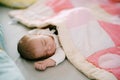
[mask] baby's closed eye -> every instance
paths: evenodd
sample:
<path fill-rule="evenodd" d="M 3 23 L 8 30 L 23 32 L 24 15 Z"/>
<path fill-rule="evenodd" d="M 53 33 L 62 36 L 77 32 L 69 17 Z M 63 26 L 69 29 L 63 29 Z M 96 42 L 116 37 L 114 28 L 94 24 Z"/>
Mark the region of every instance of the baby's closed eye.
<path fill-rule="evenodd" d="M 43 38 L 42 40 L 42 44 L 45 48 L 46 44 L 46 42 Z"/>

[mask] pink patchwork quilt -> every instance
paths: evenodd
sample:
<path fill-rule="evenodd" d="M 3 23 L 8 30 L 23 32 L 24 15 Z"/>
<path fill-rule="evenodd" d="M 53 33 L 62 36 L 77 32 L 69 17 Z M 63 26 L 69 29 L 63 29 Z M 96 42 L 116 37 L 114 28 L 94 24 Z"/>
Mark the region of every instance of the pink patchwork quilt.
<path fill-rule="evenodd" d="M 100 5 L 99 10 L 94 8 L 85 8 L 81 7 L 77 8 L 73 8 L 73 6 L 69 0 L 54 0 L 50 2 L 43 6 L 42 7 L 38 5 L 40 3 L 37 3 L 29 8 L 28 8 L 24 10 L 19 10 L 10 12 L 10 15 L 16 19 L 20 22 L 28 27 L 35 27 L 42 28 L 47 26 L 48 25 L 55 25 L 58 31 L 58 35 L 60 40 L 60 42 L 65 52 L 68 59 L 78 70 L 82 72 L 91 79 L 104 80 L 120 80 L 120 31 L 120 18 L 119 20 L 120 12 L 120 6 L 111 4 L 109 5 Z M 98 11 L 102 12 L 98 14 L 97 11 Z M 51 11 L 48 14 L 47 11 Z M 35 8 L 35 6 L 39 6 Z M 59 4 L 54 4 L 57 3 Z M 29 17 L 32 16 L 34 17 Z"/>
<path fill-rule="evenodd" d="M 69 10 L 60 12 L 57 16 L 54 17 L 43 22 L 44 26 L 42 25 L 39 27 L 44 27 L 49 24 L 56 25 L 59 35 L 58 34 L 61 43 L 68 59 L 77 69 L 81 71 L 90 78 L 92 79 L 103 80 L 120 80 L 120 33 L 120 25 L 107 22 L 99 20 L 97 20 L 90 10 L 85 8 L 76 8 Z"/>
<path fill-rule="evenodd" d="M 38 26 L 37 27 L 42 24 L 43 21 L 50 18 L 54 16 L 62 10 L 73 8 L 73 6 L 71 2 L 69 1 L 71 0 L 48 0 L 46 3 L 42 4 L 41 5 L 41 0 L 38 0 L 36 3 L 29 7 L 25 9 L 17 10 L 10 11 L 9 14 L 12 18 L 25 25 L 30 28 L 34 27 Z"/>

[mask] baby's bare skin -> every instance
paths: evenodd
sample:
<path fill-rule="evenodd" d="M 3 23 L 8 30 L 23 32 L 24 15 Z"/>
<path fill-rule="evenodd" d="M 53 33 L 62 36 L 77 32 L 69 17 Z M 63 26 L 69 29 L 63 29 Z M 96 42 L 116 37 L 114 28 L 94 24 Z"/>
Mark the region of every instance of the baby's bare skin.
<path fill-rule="evenodd" d="M 51 67 L 55 66 L 55 61 L 51 59 L 46 59 L 46 60 L 35 62 L 34 65 L 35 69 L 39 70 L 43 70 L 42 71 L 49 67 Z"/>

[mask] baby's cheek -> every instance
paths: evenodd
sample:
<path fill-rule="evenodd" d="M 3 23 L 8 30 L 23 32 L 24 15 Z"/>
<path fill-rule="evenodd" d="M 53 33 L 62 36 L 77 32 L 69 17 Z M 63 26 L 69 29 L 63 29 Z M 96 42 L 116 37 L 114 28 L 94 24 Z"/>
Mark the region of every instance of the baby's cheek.
<path fill-rule="evenodd" d="M 52 53 L 51 49 L 50 51 L 49 49 L 47 53 L 49 54 Z"/>
<path fill-rule="evenodd" d="M 54 44 L 53 46 L 49 46 L 48 49 L 48 53 L 51 54 L 49 53 L 54 53 L 55 51 L 55 49 Z"/>

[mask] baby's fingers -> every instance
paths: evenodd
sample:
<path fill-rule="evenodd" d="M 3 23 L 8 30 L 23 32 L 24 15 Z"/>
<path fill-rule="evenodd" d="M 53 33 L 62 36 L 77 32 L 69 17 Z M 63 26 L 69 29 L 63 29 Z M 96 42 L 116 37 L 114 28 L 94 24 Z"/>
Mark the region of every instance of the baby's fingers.
<path fill-rule="evenodd" d="M 43 70 L 42 71 L 46 69 L 46 66 L 44 64 L 40 63 L 36 63 L 34 64 L 35 68 L 35 69 L 39 70 Z"/>

